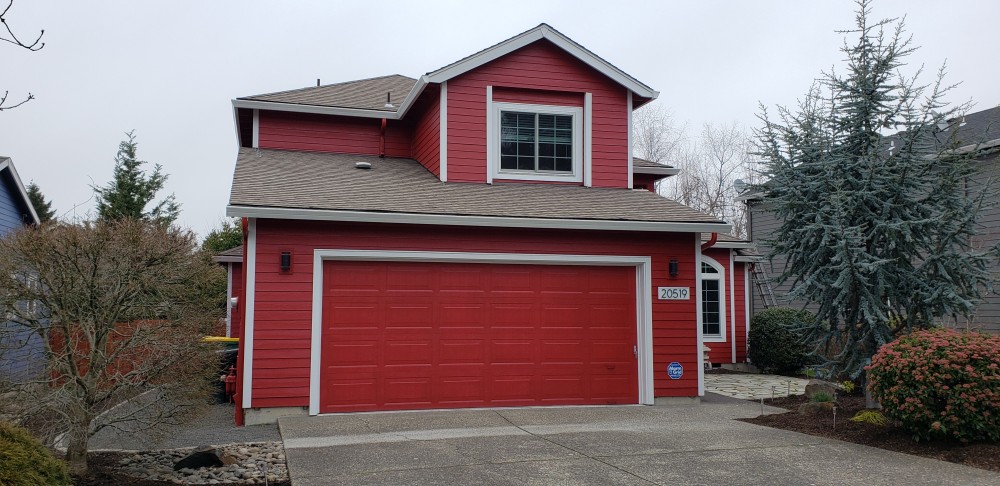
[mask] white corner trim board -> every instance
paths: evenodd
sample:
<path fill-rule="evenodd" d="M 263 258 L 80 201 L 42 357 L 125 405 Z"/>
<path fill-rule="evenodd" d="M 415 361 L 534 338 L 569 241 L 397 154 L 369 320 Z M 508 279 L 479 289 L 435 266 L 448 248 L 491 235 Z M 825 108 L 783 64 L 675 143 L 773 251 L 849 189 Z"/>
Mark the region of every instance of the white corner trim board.
<path fill-rule="evenodd" d="M 696 297 L 695 304 L 697 346 L 696 355 L 696 361 L 698 364 L 698 397 L 704 396 L 705 392 L 704 371 L 704 354 L 703 352 L 704 342 L 702 318 L 701 277 L 701 259 L 702 255 L 700 234 L 694 234 L 693 238 L 695 246 L 695 286 L 694 293 Z"/>
<path fill-rule="evenodd" d="M 320 407 L 323 298 L 324 268 L 323 262 L 327 260 L 373 261 L 448 262 L 500 264 L 532 264 L 606 266 L 633 266 L 636 270 L 636 320 L 638 347 L 640 354 L 638 361 L 639 404 L 653 405 L 654 398 L 653 371 L 651 259 L 647 256 L 576 255 L 454 252 L 316 249 L 314 253 L 313 268 L 309 414 L 318 416 Z"/>
<path fill-rule="evenodd" d="M 630 190 L 634 185 L 634 173 L 633 134 L 633 97 L 631 90 L 627 90 L 627 163 L 628 167 L 627 182 L 627 186 Z"/>
<path fill-rule="evenodd" d="M 448 99 L 447 82 L 442 82 L 440 90 L 439 118 L 440 124 L 439 128 L 440 134 L 439 143 L 440 147 L 439 156 L 439 166 L 440 180 L 447 183 L 448 175 L 448 116 L 447 111 Z"/>
<path fill-rule="evenodd" d="M 244 271 L 245 275 L 246 301 L 243 305 L 245 310 L 244 331 L 241 338 L 244 342 L 243 346 L 244 356 L 242 365 L 243 387 L 242 408 L 251 408 L 253 376 L 254 326 L 254 313 L 256 273 L 256 219 L 250 218 L 248 222 L 247 255 Z"/>
<path fill-rule="evenodd" d="M 486 165 L 486 184 L 493 184 L 493 179 L 492 175 L 497 165 L 496 156 L 491 148 L 495 146 L 495 124 L 496 122 L 491 114 L 493 113 L 493 86 L 486 86 L 486 140 L 487 144 Z"/>
<path fill-rule="evenodd" d="M 584 99 L 583 122 L 583 168 L 584 172 L 583 177 L 584 186 L 588 187 L 592 187 L 592 156 L 593 150 L 592 146 L 593 140 L 593 97 L 591 92 L 586 92 Z"/>

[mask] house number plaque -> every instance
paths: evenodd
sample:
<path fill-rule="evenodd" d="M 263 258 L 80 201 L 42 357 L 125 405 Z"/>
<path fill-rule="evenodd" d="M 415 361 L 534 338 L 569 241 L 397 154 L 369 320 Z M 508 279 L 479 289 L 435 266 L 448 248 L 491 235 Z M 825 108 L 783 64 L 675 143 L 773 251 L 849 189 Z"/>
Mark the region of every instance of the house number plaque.
<path fill-rule="evenodd" d="M 689 300 L 690 296 L 690 291 L 688 287 L 658 287 L 658 300 Z"/>

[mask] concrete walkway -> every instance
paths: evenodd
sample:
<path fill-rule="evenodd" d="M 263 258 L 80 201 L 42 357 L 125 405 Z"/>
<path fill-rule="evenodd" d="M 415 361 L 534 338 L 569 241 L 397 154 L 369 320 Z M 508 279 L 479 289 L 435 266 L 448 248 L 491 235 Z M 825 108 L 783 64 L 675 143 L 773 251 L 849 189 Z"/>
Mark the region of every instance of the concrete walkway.
<path fill-rule="evenodd" d="M 705 374 L 705 388 L 706 392 L 719 394 L 740 399 L 754 399 L 780 397 L 805 393 L 805 386 L 810 380 L 776 375 L 750 374 Z"/>
<path fill-rule="evenodd" d="M 221 445 L 235 443 L 266 442 L 281 440 L 276 424 L 239 427 L 235 427 L 233 419 L 233 406 L 228 404 L 213 405 L 191 421 L 177 425 L 162 425 L 153 430 L 136 431 L 133 424 L 126 423 L 120 424 L 121 430 L 113 428 L 105 428 L 93 436 L 89 442 L 90 451 L 111 450 L 134 450 L 139 451 L 193 447 L 201 445 Z"/>
<path fill-rule="evenodd" d="M 923 458 L 739 422 L 734 418 L 756 416 L 761 410 L 760 404 L 709 394 L 700 405 L 655 406 L 562 407 L 344 414 L 314 417 L 292 417 L 279 420 L 293 486 L 410 484 L 573 485 L 764 484 L 770 485 L 941 484 L 1000 485 L 1000 474 Z M 765 413 L 780 411 L 766 406 Z"/>

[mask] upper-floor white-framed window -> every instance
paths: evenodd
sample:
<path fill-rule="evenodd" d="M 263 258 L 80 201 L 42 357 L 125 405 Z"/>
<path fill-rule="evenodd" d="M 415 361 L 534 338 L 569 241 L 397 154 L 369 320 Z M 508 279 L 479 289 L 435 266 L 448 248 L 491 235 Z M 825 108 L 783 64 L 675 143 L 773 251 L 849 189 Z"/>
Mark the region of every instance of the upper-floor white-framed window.
<path fill-rule="evenodd" d="M 724 267 L 714 260 L 708 257 L 702 256 L 700 273 L 701 283 L 701 304 L 702 330 L 703 338 L 708 341 L 725 341 L 724 328 L 726 311 L 725 300 L 725 274 Z"/>
<path fill-rule="evenodd" d="M 494 162 L 492 178 L 499 179 L 580 182 L 583 180 L 583 108 L 577 107 L 495 102 L 491 114 L 496 132 L 491 138 L 491 150 Z"/>

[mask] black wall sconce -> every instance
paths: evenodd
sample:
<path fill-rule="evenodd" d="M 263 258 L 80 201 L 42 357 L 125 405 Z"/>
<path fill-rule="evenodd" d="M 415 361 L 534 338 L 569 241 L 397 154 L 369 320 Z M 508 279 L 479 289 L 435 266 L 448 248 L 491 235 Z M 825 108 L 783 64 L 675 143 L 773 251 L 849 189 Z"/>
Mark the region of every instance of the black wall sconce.
<path fill-rule="evenodd" d="M 679 263 L 677 259 L 671 259 L 669 262 L 669 273 L 670 277 L 677 277 L 679 273 Z"/>
<path fill-rule="evenodd" d="M 291 257 L 292 255 L 290 251 L 283 251 L 280 255 L 280 271 L 283 273 L 290 273 L 291 269 Z"/>

